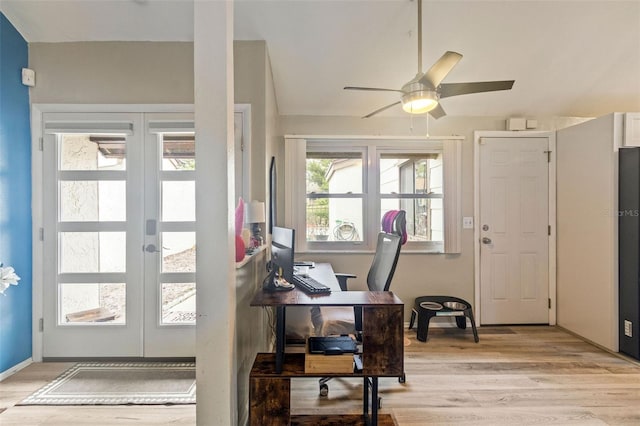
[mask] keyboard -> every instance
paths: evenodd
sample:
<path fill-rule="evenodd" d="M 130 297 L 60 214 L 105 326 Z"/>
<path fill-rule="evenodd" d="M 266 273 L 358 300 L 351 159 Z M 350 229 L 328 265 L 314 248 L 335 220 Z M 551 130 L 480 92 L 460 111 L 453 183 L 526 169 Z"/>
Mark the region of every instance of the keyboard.
<path fill-rule="evenodd" d="M 331 289 L 327 286 L 321 283 L 310 277 L 306 277 L 298 275 L 293 275 L 293 284 L 298 288 L 308 293 L 312 294 L 327 293 L 331 292 Z"/>

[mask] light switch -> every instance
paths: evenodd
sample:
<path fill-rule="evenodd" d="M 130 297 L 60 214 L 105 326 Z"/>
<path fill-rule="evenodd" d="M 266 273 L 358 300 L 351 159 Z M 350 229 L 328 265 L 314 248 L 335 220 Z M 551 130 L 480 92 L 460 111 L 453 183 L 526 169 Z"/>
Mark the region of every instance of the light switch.
<path fill-rule="evenodd" d="M 27 68 L 22 68 L 22 84 L 27 86 L 34 87 L 35 85 L 35 71 Z"/>
<path fill-rule="evenodd" d="M 473 217 L 463 217 L 463 229 L 473 229 Z"/>

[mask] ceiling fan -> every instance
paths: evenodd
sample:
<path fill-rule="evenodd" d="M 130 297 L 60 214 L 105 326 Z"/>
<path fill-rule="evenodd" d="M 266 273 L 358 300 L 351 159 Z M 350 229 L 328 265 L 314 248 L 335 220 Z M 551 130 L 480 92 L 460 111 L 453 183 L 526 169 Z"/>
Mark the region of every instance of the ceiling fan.
<path fill-rule="evenodd" d="M 401 103 L 405 112 L 416 114 L 428 113 L 436 119 L 447 114 L 439 103 L 439 99 L 466 94 L 505 90 L 511 90 L 515 80 L 459 83 L 441 83 L 448 74 L 462 58 L 461 54 L 450 51 L 445 52 L 432 66 L 428 71 L 422 73 L 422 0 L 418 0 L 418 72 L 414 78 L 403 85 L 401 89 L 393 89 L 350 86 L 344 87 L 345 90 L 372 91 L 389 91 L 402 93 L 401 100 L 385 106 L 367 114 L 362 118 L 368 118 Z"/>

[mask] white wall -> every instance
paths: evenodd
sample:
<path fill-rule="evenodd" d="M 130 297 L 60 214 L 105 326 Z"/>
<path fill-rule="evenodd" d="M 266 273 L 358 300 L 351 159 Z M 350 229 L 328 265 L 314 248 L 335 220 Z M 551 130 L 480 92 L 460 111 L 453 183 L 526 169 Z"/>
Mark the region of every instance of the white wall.
<path fill-rule="evenodd" d="M 31 91 L 31 102 L 36 103 L 118 103 L 123 104 L 136 103 L 140 104 L 153 103 L 193 103 L 193 44 L 184 42 L 75 42 L 71 43 L 29 43 L 29 67 L 35 70 L 37 75 L 37 84 Z"/>
<path fill-rule="evenodd" d="M 432 136 L 443 136 L 460 135 L 465 137 L 462 147 L 462 216 L 473 216 L 473 132 L 477 130 L 505 130 L 505 117 L 445 117 L 438 120 L 430 119 L 428 130 L 426 116 L 412 117 L 407 116 L 399 118 L 382 117 L 367 119 L 357 117 L 313 116 L 283 116 L 281 122 L 282 134 L 318 135 L 424 135 L 428 133 Z M 414 298 L 425 295 L 449 295 L 462 298 L 474 304 L 474 259 L 473 230 L 462 229 L 461 234 L 461 254 L 427 254 L 401 253 L 391 289 L 405 302 L 405 317 L 408 321 Z M 372 258 L 370 254 L 341 254 L 340 255 L 324 254 L 313 254 L 314 260 L 331 262 L 336 272 L 353 272 L 359 277 L 351 283 L 353 289 L 366 289 L 366 277 Z M 539 130 L 556 130 L 585 120 L 578 118 L 537 117 Z"/>
<path fill-rule="evenodd" d="M 617 142 L 613 135 L 616 127 L 621 135 L 621 118 L 609 115 L 557 132 L 557 324 L 613 351 L 618 351 L 618 321 L 617 198 Z"/>

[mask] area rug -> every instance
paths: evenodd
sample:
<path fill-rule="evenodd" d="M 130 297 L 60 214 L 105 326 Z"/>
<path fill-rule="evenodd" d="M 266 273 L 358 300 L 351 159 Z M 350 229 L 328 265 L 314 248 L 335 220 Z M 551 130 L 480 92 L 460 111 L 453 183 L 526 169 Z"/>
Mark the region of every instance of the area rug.
<path fill-rule="evenodd" d="M 196 404 L 195 363 L 183 362 L 176 363 L 158 362 L 83 362 L 75 365 L 48 384 L 17 405 L 123 405 Z"/>

